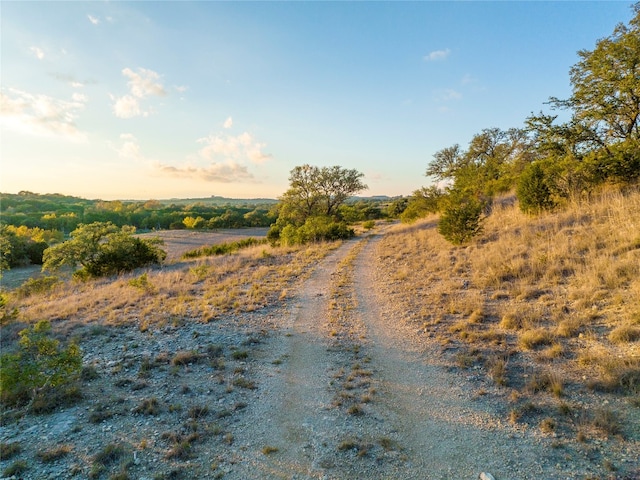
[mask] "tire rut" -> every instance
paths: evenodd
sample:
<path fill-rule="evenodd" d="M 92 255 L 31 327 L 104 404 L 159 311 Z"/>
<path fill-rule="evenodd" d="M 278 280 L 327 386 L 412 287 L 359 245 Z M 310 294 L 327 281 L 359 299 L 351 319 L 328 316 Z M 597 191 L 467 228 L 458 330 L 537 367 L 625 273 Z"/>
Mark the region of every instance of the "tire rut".
<path fill-rule="evenodd" d="M 431 360 L 439 356 L 438 347 L 412 340 L 415 334 L 397 320 L 398 315 L 375 292 L 375 244 L 381 239 L 380 234 L 372 239 L 356 260 L 354 268 L 355 290 L 358 303 L 358 312 L 367 329 L 368 348 L 380 390 L 375 403 L 375 413 L 395 434 L 395 438 L 407 456 L 407 462 L 397 470 L 397 478 L 419 479 L 476 479 L 482 471 L 492 472 L 499 479 L 564 478 L 561 458 L 549 454 L 549 450 L 538 439 L 516 429 L 488 411 L 488 407 L 472 395 L 459 378 Z"/>
<path fill-rule="evenodd" d="M 328 389 L 330 371 L 335 363 L 323 328 L 326 321 L 328 297 L 327 289 L 337 265 L 359 241 L 353 240 L 345 243 L 321 262 L 295 296 L 287 310 L 284 326 L 284 334 L 276 336 L 262 349 L 267 357 L 276 359 L 276 365 L 264 363 L 259 396 L 254 406 L 248 408 L 243 427 L 239 428 L 236 440 L 238 459 L 237 467 L 224 478 L 285 478 L 289 479 L 344 478 L 328 476 L 327 470 L 335 467 L 334 455 L 336 435 L 341 430 L 339 413 L 331 406 L 332 396 Z"/>

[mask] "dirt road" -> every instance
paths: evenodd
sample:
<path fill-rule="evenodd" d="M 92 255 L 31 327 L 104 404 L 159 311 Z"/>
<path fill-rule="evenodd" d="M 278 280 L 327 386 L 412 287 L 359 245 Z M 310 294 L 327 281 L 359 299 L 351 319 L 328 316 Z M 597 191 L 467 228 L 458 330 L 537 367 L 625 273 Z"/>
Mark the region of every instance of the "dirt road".
<path fill-rule="evenodd" d="M 227 478 L 286 478 L 290 479 L 333 478 L 476 479 L 482 471 L 491 472 L 496 479 L 575 478 L 576 465 L 563 461 L 562 454 L 549 449 L 544 439 L 525 431 L 520 431 L 502 420 L 488 400 L 473 395 L 458 376 L 434 362 L 438 355 L 437 347 L 415 341 L 414 335 L 396 320 L 398 313 L 376 291 L 376 246 L 381 234 L 347 242 L 323 261 L 290 303 L 288 314 L 282 321 L 285 334 L 272 337 L 261 349 L 264 356 L 260 399 L 249 407 L 236 431 L 235 445 L 238 461 Z M 349 342 L 339 342 L 326 332 L 331 304 L 331 288 L 339 269 L 346 266 L 349 285 L 341 285 L 344 291 L 350 291 L 355 308 L 342 312 L 348 328 L 360 333 Z M 360 395 L 358 381 L 368 389 L 367 399 Z M 351 408 L 345 410 L 340 399 L 351 399 Z"/>

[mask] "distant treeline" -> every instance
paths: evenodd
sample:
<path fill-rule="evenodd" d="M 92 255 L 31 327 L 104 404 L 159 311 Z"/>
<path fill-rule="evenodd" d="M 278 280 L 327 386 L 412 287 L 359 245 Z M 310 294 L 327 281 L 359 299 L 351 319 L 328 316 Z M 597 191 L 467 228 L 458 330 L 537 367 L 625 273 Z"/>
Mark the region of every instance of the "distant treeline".
<path fill-rule="evenodd" d="M 58 194 L 41 194 L 25 191 L 15 194 L 0 193 L 0 222 L 5 225 L 42 229 L 61 232 L 66 235 L 77 228 L 78 224 L 89 224 L 95 222 L 110 222 L 119 227 L 128 225 L 140 230 L 242 228 L 247 227 L 269 227 L 277 217 L 277 212 L 273 209 L 278 201 L 268 199 L 240 200 L 215 197 L 200 199 L 180 199 L 164 201 L 155 200 L 139 201 L 114 201 L 92 200 Z M 343 207 L 343 215 L 351 221 L 362 221 L 394 216 L 393 200 L 386 197 L 355 198 Z"/>
<path fill-rule="evenodd" d="M 68 234 L 80 224 L 87 224 L 95 222 L 111 222 L 118 226 L 130 225 L 140 230 L 194 228 L 222 228 L 267 227 L 274 221 L 274 217 L 269 213 L 276 200 L 261 199 L 254 203 L 218 197 L 208 199 L 157 201 L 159 200 L 137 201 L 113 201 L 91 200 L 57 194 L 40 194 L 24 191 L 17 194 L 0 193 L 0 214 L 2 224 L 61 231 Z"/>

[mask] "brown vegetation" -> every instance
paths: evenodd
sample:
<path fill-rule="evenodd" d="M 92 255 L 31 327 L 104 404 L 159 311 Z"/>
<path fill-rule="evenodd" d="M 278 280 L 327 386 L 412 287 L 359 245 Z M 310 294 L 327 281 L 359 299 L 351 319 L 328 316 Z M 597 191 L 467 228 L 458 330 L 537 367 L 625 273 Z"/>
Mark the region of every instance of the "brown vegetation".
<path fill-rule="evenodd" d="M 380 243 L 378 255 L 383 275 L 391 280 L 384 290 L 391 300 L 403 304 L 406 321 L 419 325 L 427 338 L 437 339 L 450 356 L 451 364 L 464 368 L 483 364 L 487 377 L 515 401 L 510 420 L 516 421 L 535 419 L 544 432 L 564 430 L 585 432 L 584 424 L 562 415 L 549 419 L 559 398 L 579 400 L 587 412 L 593 412 L 603 399 L 592 394 L 609 395 L 607 402 L 615 403 L 623 417 L 638 418 L 634 400 L 640 393 L 640 208 L 640 191 L 623 192 L 608 190 L 594 197 L 590 202 L 576 203 L 563 211 L 533 217 L 522 214 L 512 202 L 498 202 L 485 221 L 483 235 L 466 247 L 452 247 L 435 231 L 436 217 L 415 224 L 399 226 Z M 640 425 L 631 422 L 616 431 L 638 432 Z M 597 425 L 610 424 L 601 414 L 590 413 Z M 611 429 L 599 427 L 594 430 L 611 434 Z"/>

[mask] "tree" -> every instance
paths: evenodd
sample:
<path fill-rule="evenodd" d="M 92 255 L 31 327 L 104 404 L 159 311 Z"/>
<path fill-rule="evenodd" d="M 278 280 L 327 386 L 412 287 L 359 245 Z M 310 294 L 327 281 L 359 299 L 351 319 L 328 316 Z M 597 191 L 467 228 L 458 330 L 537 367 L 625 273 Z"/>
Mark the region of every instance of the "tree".
<path fill-rule="evenodd" d="M 317 167 L 306 164 L 294 168 L 289 175 L 290 187 L 281 197 L 276 209 L 278 214 L 276 222 L 271 228 L 268 237 L 273 244 L 282 237 L 288 243 L 302 243 L 324 239 L 334 239 L 336 234 L 352 235 L 352 231 L 341 222 L 339 207 L 351 196 L 367 188 L 362 181 L 363 174 L 354 169 L 345 169 L 339 166 L 327 167 Z M 316 216 L 322 220 L 315 220 Z"/>
<path fill-rule="evenodd" d="M 406 207 L 400 216 L 403 223 L 411 223 L 418 219 L 434 213 L 438 212 L 442 200 L 444 196 L 444 192 L 436 186 L 429 187 L 424 187 L 418 190 L 414 191 L 412 195 L 409 199 Z"/>
<path fill-rule="evenodd" d="M 127 272 L 143 266 L 162 263 L 167 253 L 158 248 L 159 240 L 147 240 L 134 237 L 135 227 L 118 227 L 111 223 L 95 222 L 87 225 L 82 224 L 70 234 L 72 239 L 44 250 L 44 257 L 43 270 L 57 270 L 65 265 L 76 268 L 79 264 L 82 268 L 74 274 L 80 278 L 97 277 Z"/>
<path fill-rule="evenodd" d="M 279 208 L 279 218 L 286 219 L 287 223 L 293 223 L 300 227 L 310 216 L 335 216 L 339 206 L 351 196 L 369 187 L 362 182 L 363 174 L 354 169 L 345 169 L 339 166 L 327 167 L 317 167 L 306 164 L 294 168 L 289 175 L 290 187 L 280 199 Z"/>
<path fill-rule="evenodd" d="M 633 8 L 636 14 L 628 26 L 621 24 L 616 26 L 612 35 L 598 41 L 594 50 L 580 50 L 578 54 L 581 60 L 571 68 L 570 75 L 573 91 L 572 95 L 568 100 L 562 101 L 552 98 L 552 103 L 560 107 L 568 107 L 572 109 L 576 118 L 598 133 L 603 143 L 607 145 L 613 142 L 640 138 L 640 3 L 636 3 Z"/>

